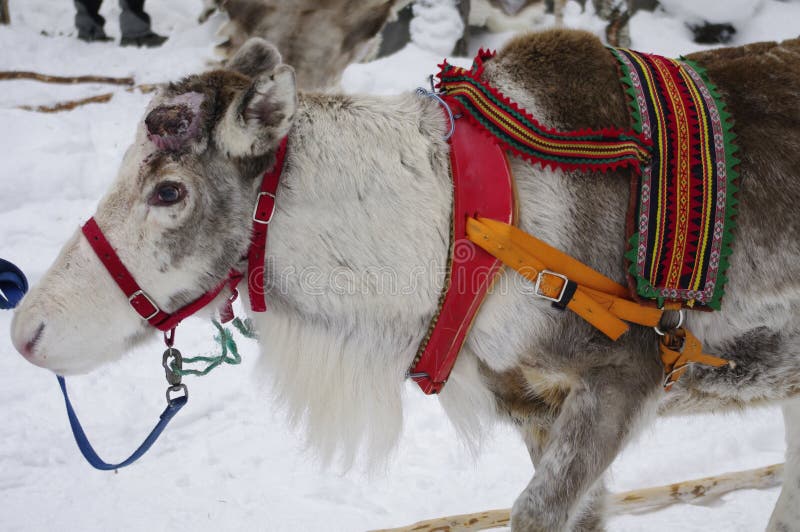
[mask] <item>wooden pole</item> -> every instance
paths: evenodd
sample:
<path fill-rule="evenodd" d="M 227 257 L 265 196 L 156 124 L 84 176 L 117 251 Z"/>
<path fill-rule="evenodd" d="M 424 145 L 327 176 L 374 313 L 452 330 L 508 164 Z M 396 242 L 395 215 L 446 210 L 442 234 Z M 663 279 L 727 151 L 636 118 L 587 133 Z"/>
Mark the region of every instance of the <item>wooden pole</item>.
<path fill-rule="evenodd" d="M 44 113 L 54 113 L 73 110 L 78 107 L 89 104 L 96 103 L 105 103 L 111 100 L 113 96 L 113 93 L 106 93 L 81 99 L 61 102 L 51 105 L 28 106 L 28 105 L 18 106 L 19 109 Z"/>
<path fill-rule="evenodd" d="M 35 106 L 25 105 L 16 107 L 23 110 L 45 113 L 54 113 L 73 110 L 81 106 L 96 103 L 108 103 L 113 97 L 114 93 L 105 93 L 85 98 L 60 102 L 50 105 L 43 105 Z M 143 94 L 152 93 L 161 86 L 157 84 L 141 84 L 133 87 L 125 88 L 126 92 L 132 92 L 137 91 Z"/>
<path fill-rule="evenodd" d="M 133 86 L 135 82 L 132 77 L 126 77 L 122 78 L 114 77 L 90 75 L 74 76 L 62 76 L 43 74 L 35 72 L 25 71 L 0 71 L 0 80 L 32 80 L 46 83 L 67 84 L 90 83 L 97 83 L 118 85 Z"/>
<path fill-rule="evenodd" d="M 607 515 L 616 515 L 651 510 L 677 503 L 685 503 L 696 504 L 706 502 L 729 492 L 742 489 L 765 489 L 780 485 L 783 479 L 784 464 L 776 464 L 761 468 L 735 472 L 656 487 L 613 494 L 609 498 Z M 418 522 L 410 526 L 397 528 L 375 530 L 370 532 L 474 532 L 510 525 L 510 509 L 485 511 L 471 514 L 456 515 Z"/>

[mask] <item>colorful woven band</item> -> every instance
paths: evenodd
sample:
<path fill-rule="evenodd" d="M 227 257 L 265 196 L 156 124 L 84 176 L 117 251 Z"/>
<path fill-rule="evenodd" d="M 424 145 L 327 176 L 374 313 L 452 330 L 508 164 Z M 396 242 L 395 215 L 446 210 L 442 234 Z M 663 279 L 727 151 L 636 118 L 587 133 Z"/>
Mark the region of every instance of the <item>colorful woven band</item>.
<path fill-rule="evenodd" d="M 481 50 L 475 60 L 470 70 L 452 66 L 445 61 L 440 67 L 438 88 L 442 90 L 449 105 L 491 134 L 504 149 L 531 162 L 555 168 L 604 171 L 619 168 L 628 167 L 639 173 L 643 163 L 650 160 L 650 143 L 641 134 L 634 131 L 615 128 L 607 128 L 597 131 L 589 129 L 565 132 L 545 127 L 530 114 L 480 78 L 484 68 L 483 61 L 494 56 L 493 52 Z"/>
<path fill-rule="evenodd" d="M 688 307 L 703 306 L 713 309 L 720 309 L 732 241 L 733 218 L 736 212 L 737 173 L 734 169 L 738 162 L 730 118 L 717 91 L 697 65 L 684 59 L 677 60 L 623 49 L 611 49 L 621 64 L 624 86 L 630 97 L 635 130 L 654 144 L 653 159 L 634 180 L 638 196 L 629 224 L 631 249 L 627 256 L 631 263 L 630 274 L 634 277 L 637 294 L 644 299 L 655 299 L 660 306 L 667 302 L 679 302 Z"/>

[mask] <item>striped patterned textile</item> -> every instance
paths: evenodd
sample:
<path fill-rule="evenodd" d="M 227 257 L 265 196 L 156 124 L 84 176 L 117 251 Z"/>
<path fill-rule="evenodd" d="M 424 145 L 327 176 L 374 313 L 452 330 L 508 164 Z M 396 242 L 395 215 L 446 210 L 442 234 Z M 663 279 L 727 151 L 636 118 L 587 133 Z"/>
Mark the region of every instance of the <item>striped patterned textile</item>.
<path fill-rule="evenodd" d="M 626 257 L 631 263 L 632 295 L 638 299 L 654 301 L 659 307 L 669 302 L 692 308 L 719 309 L 726 279 L 725 274 L 731 252 L 733 221 L 736 211 L 736 148 L 728 114 L 715 88 L 696 64 L 684 59 L 677 60 L 620 49 L 610 49 L 620 63 L 623 87 L 630 97 L 633 127 L 629 130 L 611 127 L 600 130 L 560 131 L 544 126 L 529 113 L 481 79 L 485 61 L 495 54 L 481 50 L 469 70 L 442 63 L 437 86 L 452 109 L 479 125 L 510 153 L 543 166 L 567 170 L 604 171 L 621 168 L 631 168 L 637 197 L 631 203 L 629 240 L 631 248 Z"/>
<path fill-rule="evenodd" d="M 650 159 L 649 144 L 641 133 L 615 128 L 607 128 L 600 131 L 586 130 L 563 132 L 543 126 L 531 115 L 480 78 L 484 68 L 483 61 L 494 56 L 493 52 L 481 50 L 475 60 L 470 70 L 451 66 L 445 62 L 440 67 L 438 88 L 442 90 L 451 108 L 462 109 L 466 117 L 486 129 L 507 150 L 531 162 L 564 169 L 598 170 L 602 171 L 629 166 L 639 173 L 641 164 Z"/>
<path fill-rule="evenodd" d="M 659 305 L 676 302 L 688 307 L 720 309 L 731 248 L 736 202 L 735 196 L 737 177 L 734 138 L 731 121 L 716 90 L 699 66 L 683 58 L 678 60 L 621 49 L 611 49 L 620 63 L 625 90 L 630 96 L 634 128 L 654 144 L 653 159 L 634 179 L 638 196 L 630 216 L 630 270 L 639 298 L 656 300 Z"/>

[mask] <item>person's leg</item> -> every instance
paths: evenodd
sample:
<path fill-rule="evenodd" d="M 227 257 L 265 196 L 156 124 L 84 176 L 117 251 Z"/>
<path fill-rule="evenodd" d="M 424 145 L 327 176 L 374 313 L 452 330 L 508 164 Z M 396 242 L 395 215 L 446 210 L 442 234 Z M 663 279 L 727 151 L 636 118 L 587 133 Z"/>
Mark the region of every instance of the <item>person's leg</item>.
<path fill-rule="evenodd" d="M 98 13 L 103 0 L 73 0 L 76 8 L 75 23 L 78 30 L 78 37 L 83 40 L 89 41 L 102 40 L 109 40 L 105 33 L 103 27 L 106 20 Z"/>
<path fill-rule="evenodd" d="M 120 20 L 120 26 L 123 38 L 139 38 L 151 33 L 150 17 L 143 9 L 144 0 L 119 0 L 119 4 L 121 9 Z"/>
<path fill-rule="evenodd" d="M 118 0 L 121 8 L 120 23 L 122 35 L 121 45 L 125 46 L 127 45 L 146 46 L 158 46 L 168 39 L 164 37 L 156 34 L 152 31 L 150 17 L 144 10 L 144 0 Z"/>

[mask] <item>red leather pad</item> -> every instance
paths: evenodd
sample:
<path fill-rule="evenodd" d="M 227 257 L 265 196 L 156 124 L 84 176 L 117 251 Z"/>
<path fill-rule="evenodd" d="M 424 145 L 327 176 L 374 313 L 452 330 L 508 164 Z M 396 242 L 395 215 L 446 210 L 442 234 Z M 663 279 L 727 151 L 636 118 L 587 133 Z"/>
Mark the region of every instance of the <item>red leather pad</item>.
<path fill-rule="evenodd" d="M 426 373 L 429 377 L 414 377 L 415 381 L 426 394 L 438 393 L 442 389 L 448 378 L 474 318 L 489 289 L 501 268 L 501 262 L 469 241 L 466 235 L 466 221 L 468 217 L 484 217 L 511 224 L 514 220 L 514 185 L 506 154 L 492 139 L 466 119 L 458 119 L 450 141 L 451 151 L 450 155 L 454 190 L 451 275 L 438 318 L 417 364 L 411 369 L 411 373 Z"/>

